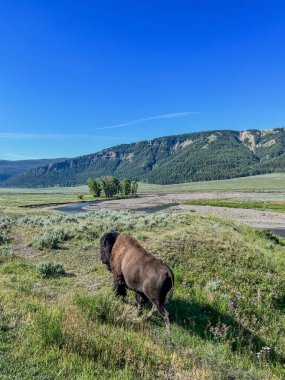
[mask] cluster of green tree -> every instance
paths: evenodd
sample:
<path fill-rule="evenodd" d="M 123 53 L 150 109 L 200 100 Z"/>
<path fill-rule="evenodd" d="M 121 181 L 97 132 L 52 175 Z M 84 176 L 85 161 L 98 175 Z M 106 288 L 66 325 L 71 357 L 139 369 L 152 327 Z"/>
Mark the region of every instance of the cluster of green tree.
<path fill-rule="evenodd" d="M 162 184 L 233 178 L 264 173 L 285 172 L 285 128 L 281 128 L 267 131 L 251 130 L 244 134 L 237 131 L 225 130 L 198 132 L 188 134 L 158 138 L 151 141 L 143 141 L 136 143 L 120 145 L 101 151 L 97 153 L 65 160 L 36 168 L 20 173 L 2 182 L 0 186 L 13 187 L 41 187 L 58 185 L 63 186 L 72 186 L 86 183 L 88 178 L 111 176 L 115 176 L 120 179 L 127 178 L 131 180 Z"/>
<path fill-rule="evenodd" d="M 95 197 L 104 197 L 109 198 L 118 195 L 125 197 L 129 195 L 136 195 L 138 188 L 138 183 L 134 180 L 132 181 L 126 178 L 120 180 L 114 176 L 108 176 L 97 179 L 93 178 L 89 178 L 87 182 L 88 187 L 91 194 Z"/>

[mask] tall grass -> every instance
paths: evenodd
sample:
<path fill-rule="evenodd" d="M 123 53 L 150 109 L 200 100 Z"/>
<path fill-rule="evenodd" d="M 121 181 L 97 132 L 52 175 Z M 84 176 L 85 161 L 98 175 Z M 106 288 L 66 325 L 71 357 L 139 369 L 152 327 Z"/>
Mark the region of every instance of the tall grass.
<path fill-rule="evenodd" d="M 122 317 L 122 314 L 124 314 L 124 309 L 122 304 L 118 298 L 115 295 L 110 288 L 103 288 L 92 296 L 81 295 L 77 295 L 75 300 L 77 305 L 87 316 L 89 318 L 93 320 L 96 319 L 103 323 L 112 323 L 116 324 Z"/>
<path fill-rule="evenodd" d="M 34 326 L 39 339 L 39 343 L 45 346 L 52 346 L 54 345 L 60 348 L 64 343 L 65 339 L 64 324 L 64 319 L 62 311 L 54 308 L 45 309 L 47 308 L 43 308 L 36 312 L 34 319 Z"/>
<path fill-rule="evenodd" d="M 3 317 L 3 329 L 0 322 L 0 366 L 2 379 L 110 379 L 280 379 L 284 378 L 285 327 L 285 282 L 284 278 L 285 248 L 282 241 L 270 234 L 243 225 L 213 217 L 200 216 L 194 213 L 182 215 L 147 215 L 140 213 L 101 212 L 97 214 L 54 219 L 54 215 L 44 217 L 39 215 L 17 218 L 12 225 L 12 235 L 21 234 L 26 243 L 56 228 L 63 229 L 69 236 L 59 242 L 60 249 L 47 248 L 43 251 L 34 246 L 35 255 L 26 260 L 13 255 L 13 242 L 0 247 L 10 252 L 0 260 L 0 310 Z M 111 289 L 111 276 L 99 259 L 99 239 L 102 233 L 113 226 L 136 237 L 147 249 L 166 263 L 175 271 L 175 292 L 169 307 L 171 319 L 171 334 L 167 336 L 162 318 L 156 314 L 148 324 L 136 319 L 136 310 L 133 292 L 124 300 L 115 297 Z M 46 279 L 38 275 L 37 265 L 42 263 L 59 262 L 74 276 L 51 277 Z M 150 309 L 147 304 L 145 313 Z"/>

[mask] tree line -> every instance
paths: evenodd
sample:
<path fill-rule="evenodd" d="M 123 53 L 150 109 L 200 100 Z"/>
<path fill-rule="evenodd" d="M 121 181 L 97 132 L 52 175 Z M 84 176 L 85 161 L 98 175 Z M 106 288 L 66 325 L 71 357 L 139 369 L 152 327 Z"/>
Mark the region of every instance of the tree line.
<path fill-rule="evenodd" d="M 120 180 L 114 176 L 108 176 L 97 179 L 93 178 L 89 178 L 87 182 L 88 187 L 91 194 L 95 197 L 103 197 L 110 198 L 116 195 L 121 195 L 119 196 L 125 197 L 129 195 L 137 195 L 138 185 L 137 181 L 131 181 L 126 178 Z"/>

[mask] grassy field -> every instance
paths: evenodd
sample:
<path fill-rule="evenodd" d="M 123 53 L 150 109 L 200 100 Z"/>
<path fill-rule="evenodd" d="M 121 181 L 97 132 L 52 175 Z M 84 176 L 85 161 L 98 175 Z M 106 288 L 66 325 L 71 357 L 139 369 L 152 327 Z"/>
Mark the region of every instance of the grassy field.
<path fill-rule="evenodd" d="M 78 216 L 67 216 L 35 210 L 25 214 L 16 212 L 14 206 L 0 216 L 0 380 L 36 379 L 44 380 L 78 379 L 82 380 L 107 379 L 283 379 L 285 375 L 285 301 L 285 283 L 284 274 L 285 258 L 283 241 L 268 233 L 216 218 L 199 216 L 195 213 L 183 214 L 151 214 L 106 211 Z M 155 255 L 165 261 L 175 272 L 175 293 L 169 308 L 172 321 L 170 338 L 166 334 L 162 321 L 157 315 L 147 324 L 134 320 L 135 312 L 134 298 L 131 292 L 125 301 L 115 298 L 111 291 L 111 277 L 98 258 L 98 247 L 100 235 L 111 228 L 130 233 Z"/>
<path fill-rule="evenodd" d="M 263 191 L 285 191 L 285 173 L 275 173 L 273 174 L 263 175 L 248 177 L 238 178 L 226 180 L 212 181 L 197 182 L 169 185 L 159 185 L 140 183 L 139 188 L 140 192 L 172 193 L 194 192 L 219 191 L 254 191 L 258 192 Z"/>
<path fill-rule="evenodd" d="M 151 192 L 156 193 L 171 193 L 204 192 L 231 192 L 235 191 L 240 192 L 262 192 L 266 191 L 279 192 L 285 192 L 285 173 L 277 174 L 272 174 L 248 177 L 225 180 L 197 182 L 169 185 L 159 185 L 143 183 L 139 183 L 139 187 L 138 191 L 141 193 Z M 12 201 L 16 204 L 18 202 L 25 204 L 30 202 L 30 199 L 34 199 L 35 203 L 44 204 L 42 203 L 69 202 L 78 201 L 78 195 L 83 195 L 85 200 L 89 200 L 89 191 L 86 185 L 71 187 L 53 187 L 37 189 L 5 188 L 0 188 L 0 205 L 6 201 L 8 203 Z"/>
<path fill-rule="evenodd" d="M 253 198 L 251 200 L 245 199 L 226 199 L 218 199 L 196 200 L 188 200 L 182 203 L 186 205 L 214 206 L 217 207 L 239 208 L 246 209 L 253 209 L 265 211 L 271 211 L 285 213 L 285 205 L 284 201 L 282 202 L 276 202 L 260 201 L 256 202 Z"/>
<path fill-rule="evenodd" d="M 227 180 L 168 185 L 159 185 L 139 183 L 139 192 L 143 194 L 148 192 L 159 193 L 180 193 L 203 192 L 254 192 L 254 195 L 250 194 L 242 199 L 201 200 L 189 201 L 188 204 L 194 204 L 257 209 L 284 212 L 285 208 L 285 174 L 270 174 L 264 175 Z M 74 202 L 91 201 L 95 199 L 89 194 L 88 186 L 78 186 L 76 187 L 54 187 L 38 189 L 19 189 L 0 188 L 0 209 L 6 212 L 15 211 L 22 214 L 29 213 L 33 213 L 33 210 L 22 209 L 18 206 L 40 205 L 44 205 Z M 79 199 L 79 195 L 83 197 L 83 200 Z"/>
<path fill-rule="evenodd" d="M 38 189 L 25 189 L 17 188 L 13 189 L 7 188 L 0 188 L 0 207 L 3 208 L 23 206 L 32 205 L 30 204 L 36 205 L 57 203 L 80 202 L 78 195 L 83 195 L 85 201 L 91 200 L 95 199 L 89 195 L 88 188 L 87 186 L 79 186 L 77 187 L 54 187 Z"/>
<path fill-rule="evenodd" d="M 57 196 L 62 194 L 69 195 L 85 194 L 89 194 L 88 187 L 87 185 L 81 185 L 83 186 L 65 187 L 61 187 L 57 186 L 44 188 L 0 188 L 0 195 L 15 194 L 15 195 L 20 194 L 35 195 L 44 194 L 48 196 L 49 195 L 51 196 L 55 194 Z"/>

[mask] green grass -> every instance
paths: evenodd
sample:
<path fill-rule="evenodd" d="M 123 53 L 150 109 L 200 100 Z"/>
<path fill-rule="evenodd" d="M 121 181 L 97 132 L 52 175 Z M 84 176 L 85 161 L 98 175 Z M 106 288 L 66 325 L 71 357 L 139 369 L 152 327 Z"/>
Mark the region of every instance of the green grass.
<path fill-rule="evenodd" d="M 161 193 L 181 193 L 185 192 L 212 191 L 254 191 L 258 192 L 267 191 L 285 191 L 285 173 L 270 174 L 224 180 L 195 182 L 167 185 L 160 185 L 144 183 L 139 183 L 139 187 L 138 191 L 142 193 L 148 192 Z M 38 204 L 57 202 L 55 203 L 79 201 L 77 195 L 82 194 L 84 199 L 88 199 L 89 191 L 87 186 L 83 185 L 82 186 L 66 187 L 52 187 L 36 189 L 6 188 L 0 188 L 0 202 L 9 201 L 19 202 L 21 204 L 30 203 L 31 199 Z"/>
<path fill-rule="evenodd" d="M 149 192 L 161 194 L 166 193 L 213 192 L 255 192 L 255 194 L 243 198 L 244 202 L 250 203 L 250 209 L 254 203 L 264 202 L 281 203 L 284 201 L 285 193 L 285 174 L 269 174 L 264 175 L 233 179 L 227 180 L 198 182 L 169 185 L 159 185 L 139 183 L 139 192 L 143 194 Z M 18 189 L 0 188 L 0 209 L 7 214 L 13 214 L 17 213 L 18 215 L 37 214 L 38 210 L 34 208 L 24 208 L 27 207 L 41 205 L 47 205 L 71 203 L 75 203 L 85 201 L 94 201 L 95 199 L 89 193 L 87 186 L 77 186 L 73 187 L 51 187 L 39 189 Z M 51 212 L 46 209 L 40 212 L 48 215 Z M 273 206 L 273 209 L 279 208 L 282 213 L 281 206 Z M 79 195 L 83 195 L 83 199 L 79 199 Z"/>
<path fill-rule="evenodd" d="M 53 192 L 46 192 L 46 189 L 37 189 L 37 191 L 31 191 L 20 189 L 0 189 L 0 207 L 6 209 L 10 207 L 16 208 L 25 206 L 36 205 L 48 205 L 66 203 L 78 202 L 87 201 L 91 201 L 95 198 L 89 195 L 90 194 L 85 193 L 83 200 L 78 199 L 78 194 L 82 194 L 82 192 L 70 192 L 71 188 L 62 188 L 60 192 L 55 191 Z M 25 210 L 22 212 L 26 212 Z"/>
<path fill-rule="evenodd" d="M 39 211 L 25 215 L 13 213 L 0 217 L 0 231 L 11 240 L 0 244 L 0 364 L 1 380 L 21 379 L 26 380 L 33 378 L 41 380 L 54 379 L 168 379 L 283 379 L 285 375 L 284 361 L 285 343 L 285 282 L 284 278 L 285 250 L 282 240 L 269 233 L 213 217 L 200 216 L 195 213 L 176 215 L 101 211 L 95 214 L 76 216 L 67 216 L 55 214 L 46 215 Z M 170 339 L 166 335 L 162 319 L 156 316 L 147 324 L 134 320 L 135 314 L 134 296 L 131 291 L 126 302 L 116 298 L 111 290 L 111 275 L 100 262 L 98 249 L 100 235 L 113 228 L 130 233 L 155 255 L 165 261 L 175 272 L 175 293 L 169 308 L 172 321 Z M 45 234 L 53 236 L 55 227 L 68 233 L 68 239 L 60 239 L 59 244 L 38 247 L 33 244 Z M 63 264 L 65 276 L 39 276 L 38 265 L 44 263 Z M 19 248 L 29 250 L 29 257 L 19 257 Z"/>
<path fill-rule="evenodd" d="M 83 186 L 65 187 L 56 186 L 44 188 L 0 188 L 0 195 L 15 194 L 35 194 L 37 195 L 42 194 L 51 195 L 56 194 L 54 195 L 59 196 L 61 194 L 68 194 L 72 195 L 83 194 L 89 194 L 88 187 L 87 185 L 81 185 Z"/>
<path fill-rule="evenodd" d="M 285 173 L 275 173 L 273 174 L 261 175 L 224 180 L 196 182 L 168 185 L 161 185 L 142 183 L 139 184 L 139 192 L 171 193 L 196 192 L 201 191 L 205 192 L 218 191 L 254 191 L 258 192 L 263 191 L 285 191 Z"/>
<path fill-rule="evenodd" d="M 38 206 L 50 206 L 71 203 L 75 203 L 90 202 L 98 200 L 108 200 L 108 198 L 94 198 L 89 192 L 87 186 L 79 186 L 77 187 L 60 187 L 36 189 L 23 189 L 17 188 L 14 189 L 0 188 L 0 207 L 7 212 L 12 211 L 24 214 L 37 212 L 38 211 L 32 209 Z M 121 196 L 110 198 L 113 199 L 121 199 Z M 48 213 L 48 209 L 43 211 Z"/>
<path fill-rule="evenodd" d="M 281 203 L 265 202 L 260 201 L 256 202 L 252 201 L 248 202 L 243 199 L 208 199 L 206 200 L 188 200 L 182 203 L 188 205 L 212 206 L 219 207 L 237 208 L 248 209 L 264 210 L 285 213 L 285 203 Z"/>
<path fill-rule="evenodd" d="M 285 195 L 285 174 L 270 174 L 264 175 L 226 180 L 198 182 L 169 185 L 159 185 L 139 183 L 139 191 L 141 194 L 151 192 L 160 194 L 167 193 L 212 192 L 255 192 L 255 196 L 249 195 L 243 200 L 250 202 L 283 202 Z M 31 208 L 25 208 L 22 206 L 41 205 L 48 205 L 80 202 L 85 201 L 94 201 L 95 199 L 89 193 L 87 186 L 78 186 L 74 187 L 53 187 L 38 189 L 18 189 L 0 188 L 0 207 L 3 212 L 8 213 L 15 213 L 24 215 L 29 214 L 36 214 L 38 210 Z M 49 210 L 42 210 L 41 213 L 49 214 Z M 83 195 L 83 200 L 79 199 L 77 195 Z"/>

